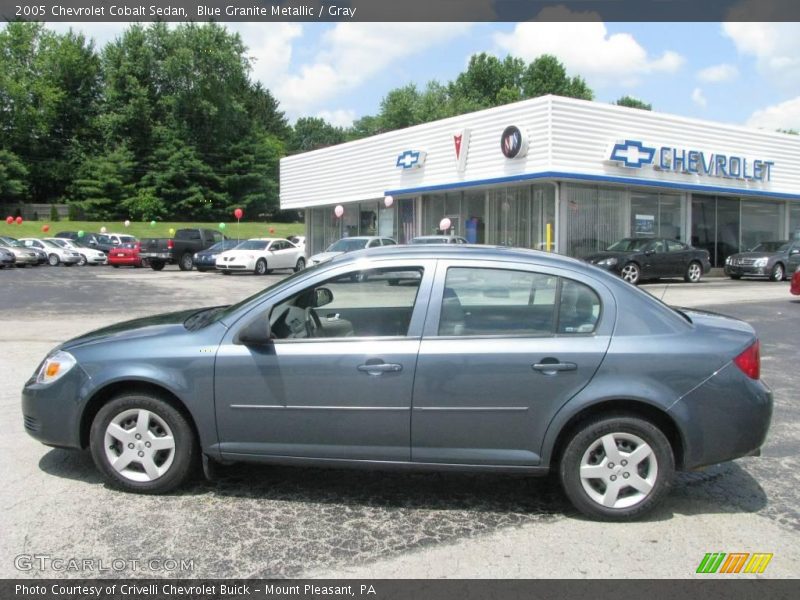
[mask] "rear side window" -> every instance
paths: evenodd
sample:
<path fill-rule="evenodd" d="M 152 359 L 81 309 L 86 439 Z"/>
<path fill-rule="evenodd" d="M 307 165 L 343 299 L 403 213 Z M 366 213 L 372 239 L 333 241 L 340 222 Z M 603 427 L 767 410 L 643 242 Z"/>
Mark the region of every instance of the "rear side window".
<path fill-rule="evenodd" d="M 196 240 L 200 239 L 200 233 L 198 230 L 188 229 L 183 230 L 179 230 L 176 232 L 175 239 L 182 240 Z"/>
<path fill-rule="evenodd" d="M 449 268 L 447 274 L 440 313 L 438 336 L 451 336 L 499 335 L 504 336 L 547 336 L 555 334 L 585 334 L 594 332 L 601 312 L 600 298 L 590 287 L 582 283 L 548 274 L 502 269 L 472 268 Z"/>

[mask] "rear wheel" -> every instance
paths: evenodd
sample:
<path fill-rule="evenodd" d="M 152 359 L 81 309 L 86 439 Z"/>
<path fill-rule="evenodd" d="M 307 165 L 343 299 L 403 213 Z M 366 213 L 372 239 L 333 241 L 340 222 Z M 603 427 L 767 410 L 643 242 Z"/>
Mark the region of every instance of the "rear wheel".
<path fill-rule="evenodd" d="M 179 269 L 183 271 L 191 271 L 193 266 L 192 254 L 188 253 L 184 253 L 181 257 L 179 263 Z"/>
<path fill-rule="evenodd" d="M 160 261 L 151 261 L 150 264 L 150 268 L 155 271 L 160 271 L 164 269 L 165 263 Z"/>
<path fill-rule="evenodd" d="M 741 279 L 741 275 L 730 275 L 730 278 L 733 280 L 739 280 Z"/>
<path fill-rule="evenodd" d="M 305 268 L 305 259 L 301 257 L 302 258 L 298 258 L 297 262 L 294 269 L 295 272 L 299 272 Z"/>
<path fill-rule="evenodd" d="M 223 275 L 231 275 L 231 271 L 227 270 L 224 270 L 222 271 Z"/>
<path fill-rule="evenodd" d="M 684 279 L 686 282 L 695 283 L 699 282 L 702 276 L 702 267 L 699 262 L 693 261 L 688 265 L 687 270 L 684 276 Z"/>
<path fill-rule="evenodd" d="M 100 409 L 92 424 L 90 434 L 90 448 L 96 466 L 113 486 L 128 491 L 142 493 L 162 493 L 175 489 L 188 479 L 198 455 L 197 444 L 191 425 L 182 413 L 159 397 L 134 393 L 116 397 Z"/>
<path fill-rule="evenodd" d="M 770 279 L 773 281 L 782 281 L 785 276 L 785 271 L 784 267 L 781 263 L 777 263 L 773 268 L 770 275 Z"/>
<path fill-rule="evenodd" d="M 266 260 L 262 259 L 258 259 L 255 265 L 254 272 L 257 275 L 265 275 L 267 272 L 267 265 Z"/>
<path fill-rule="evenodd" d="M 612 416 L 589 421 L 578 428 L 568 440 L 559 464 L 559 475 L 566 494 L 577 509 L 588 516 L 605 520 L 631 520 L 652 510 L 668 492 L 674 475 L 674 458 L 670 443 L 660 429 L 648 421 L 634 416 Z"/>
<path fill-rule="evenodd" d="M 634 285 L 636 285 L 639 281 L 641 273 L 639 267 L 636 263 L 630 262 L 623 266 L 621 271 L 621 275 L 622 279 Z"/>
<path fill-rule="evenodd" d="M 48 262 L 50 266 L 58 266 L 60 262 L 60 261 L 59 257 L 55 254 L 50 254 L 48 257 Z"/>

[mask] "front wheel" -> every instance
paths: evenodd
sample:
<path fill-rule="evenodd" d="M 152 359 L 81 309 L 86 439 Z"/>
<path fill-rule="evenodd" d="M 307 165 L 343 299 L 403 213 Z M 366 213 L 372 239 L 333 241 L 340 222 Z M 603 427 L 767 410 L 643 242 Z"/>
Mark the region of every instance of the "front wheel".
<path fill-rule="evenodd" d="M 730 278 L 733 280 L 739 280 L 741 279 L 741 275 L 730 275 Z"/>
<path fill-rule="evenodd" d="M 151 494 L 168 492 L 178 487 L 188 479 L 198 455 L 197 444 L 192 428 L 185 416 L 174 407 L 156 396 L 132 393 L 116 397 L 100 409 L 92 424 L 90 434 L 90 448 L 95 464 L 112 486 L 128 491 Z"/>
<path fill-rule="evenodd" d="M 661 430 L 647 420 L 631 416 L 612 416 L 589 421 L 578 428 L 570 437 L 562 455 L 559 467 L 559 475 L 566 494 L 577 509 L 586 515 L 597 519 L 622 521 L 634 519 L 652 510 L 668 492 L 674 475 L 674 459 L 671 445 Z"/>
<path fill-rule="evenodd" d="M 267 264 L 264 259 L 260 259 L 256 262 L 254 270 L 254 274 L 259 275 L 263 275 L 267 274 Z"/>
<path fill-rule="evenodd" d="M 294 269 L 294 272 L 298 272 L 304 269 L 305 267 L 305 261 L 303 257 L 299 258 L 298 259 Z"/>
<path fill-rule="evenodd" d="M 193 267 L 193 261 L 191 253 L 184 253 L 181 257 L 179 263 L 179 269 L 182 271 L 191 271 Z"/>
<path fill-rule="evenodd" d="M 770 279 L 773 281 L 782 281 L 785 276 L 785 271 L 783 266 L 781 263 L 777 263 L 773 268 L 770 275 Z"/>
<path fill-rule="evenodd" d="M 48 262 L 50 266 L 58 266 L 60 262 L 60 261 L 59 257 L 55 254 L 50 254 L 48 257 Z"/>
<path fill-rule="evenodd" d="M 621 271 L 621 275 L 622 279 L 634 285 L 638 284 L 640 277 L 640 268 L 636 263 L 630 262 L 623 266 Z"/>
<path fill-rule="evenodd" d="M 165 263 L 160 261 L 151 261 L 150 264 L 150 268 L 155 271 L 160 271 L 164 269 Z"/>
<path fill-rule="evenodd" d="M 688 265 L 687 270 L 684 276 L 684 281 L 692 283 L 698 283 L 702 276 L 702 267 L 699 262 L 693 261 Z"/>
<path fill-rule="evenodd" d="M 79 260 L 77 264 L 79 266 L 85 266 L 87 263 L 88 262 L 86 257 L 85 255 L 81 255 Z"/>

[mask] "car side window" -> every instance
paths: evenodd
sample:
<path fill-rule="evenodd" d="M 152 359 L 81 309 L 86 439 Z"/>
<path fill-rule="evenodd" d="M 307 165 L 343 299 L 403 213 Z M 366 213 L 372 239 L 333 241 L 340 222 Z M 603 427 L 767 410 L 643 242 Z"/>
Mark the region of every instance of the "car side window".
<path fill-rule="evenodd" d="M 562 279 L 559 309 L 559 333 L 591 333 L 595 330 L 600 314 L 601 304 L 598 295 L 588 286 L 582 283 L 567 279 Z"/>
<path fill-rule="evenodd" d="M 371 248 L 376 247 L 380 245 L 380 240 L 376 239 L 369 241 L 366 247 L 369 248 Z"/>
<path fill-rule="evenodd" d="M 554 329 L 556 298 L 558 277 L 552 275 L 512 270 L 484 268 L 450 268 L 447 272 L 440 314 L 438 336 L 486 335 L 552 335 Z"/>
<path fill-rule="evenodd" d="M 396 245 L 395 241 L 391 239 L 385 238 L 382 240 L 382 244 L 385 246 Z"/>
<path fill-rule="evenodd" d="M 649 248 L 656 253 L 663 253 L 665 250 L 663 241 L 655 241 L 650 244 Z"/>
<path fill-rule="evenodd" d="M 667 252 L 680 252 L 686 249 L 685 245 L 679 242 L 671 240 L 666 240 L 667 248 Z"/>
<path fill-rule="evenodd" d="M 394 337 L 407 335 L 423 272 L 422 268 L 408 267 L 403 269 L 387 268 L 350 272 L 306 289 L 274 307 L 270 313 L 271 332 L 275 339 L 338 338 L 345 337 Z"/>

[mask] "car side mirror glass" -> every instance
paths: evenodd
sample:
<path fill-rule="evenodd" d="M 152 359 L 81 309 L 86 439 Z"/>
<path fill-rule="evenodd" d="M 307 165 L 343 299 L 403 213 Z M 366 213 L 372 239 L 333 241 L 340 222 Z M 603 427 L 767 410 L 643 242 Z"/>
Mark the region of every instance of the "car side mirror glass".
<path fill-rule="evenodd" d="M 800 254 L 800 248 L 795 248 L 791 250 L 790 255 L 795 255 Z"/>
<path fill-rule="evenodd" d="M 314 296 L 314 308 L 318 308 L 330 304 L 333 300 L 333 295 L 331 290 L 324 287 L 319 288 L 315 289 Z"/>
<path fill-rule="evenodd" d="M 248 346 L 264 346 L 272 343 L 269 319 L 263 316 L 261 316 L 242 328 L 235 338 L 233 343 Z"/>

